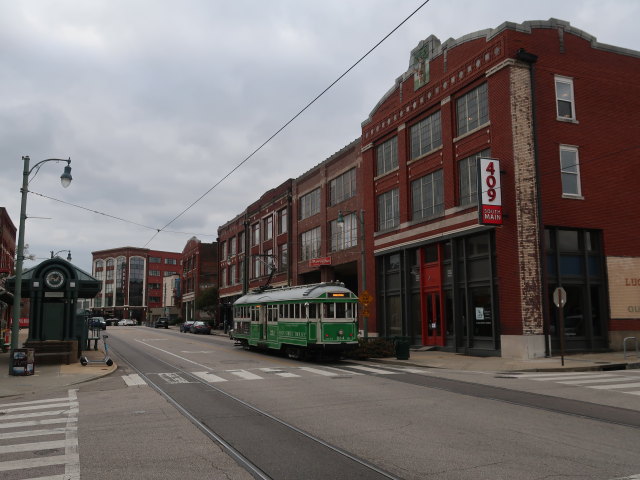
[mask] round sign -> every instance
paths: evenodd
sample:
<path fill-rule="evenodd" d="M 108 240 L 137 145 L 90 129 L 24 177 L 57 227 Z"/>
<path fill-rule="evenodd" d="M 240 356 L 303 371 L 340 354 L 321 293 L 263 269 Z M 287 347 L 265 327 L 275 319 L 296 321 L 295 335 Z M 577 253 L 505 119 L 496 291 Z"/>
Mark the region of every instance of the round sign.
<path fill-rule="evenodd" d="M 46 285 L 51 288 L 58 288 L 62 286 L 64 282 L 65 278 L 62 272 L 57 270 L 53 270 L 46 274 L 45 281 Z"/>
<path fill-rule="evenodd" d="M 553 301 L 556 307 L 561 308 L 563 308 L 566 303 L 567 299 L 567 295 L 565 290 L 561 287 L 559 287 L 554 290 L 553 297 Z"/>

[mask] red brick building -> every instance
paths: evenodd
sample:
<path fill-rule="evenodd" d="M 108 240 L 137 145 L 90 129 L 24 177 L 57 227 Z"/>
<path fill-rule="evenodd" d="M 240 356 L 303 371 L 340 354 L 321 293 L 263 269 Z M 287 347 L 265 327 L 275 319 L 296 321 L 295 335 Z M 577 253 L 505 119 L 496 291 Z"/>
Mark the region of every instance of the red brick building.
<path fill-rule="evenodd" d="M 5 207 L 0 207 L 0 342 L 5 340 L 4 332 L 8 330 L 10 318 L 12 317 L 12 308 L 13 296 L 4 289 L 6 277 L 14 275 L 16 247 L 16 234 L 17 230 L 10 217 Z"/>
<path fill-rule="evenodd" d="M 635 189 L 640 180 L 640 147 L 637 134 L 640 123 L 640 53 L 599 43 L 595 38 L 563 21 L 554 20 L 505 24 L 443 43 L 431 35 L 411 52 L 409 66 L 362 124 L 362 163 L 364 170 L 364 202 L 368 264 L 368 288 L 376 298 L 369 327 L 380 335 L 406 335 L 416 343 L 468 354 L 531 358 L 559 352 L 561 334 L 553 294 L 561 286 L 566 293 L 564 337 L 566 351 L 593 351 L 622 348 L 622 337 L 640 334 L 640 247 L 637 229 L 640 210 Z M 495 211 L 480 222 L 479 204 L 486 204 Z M 478 170 L 479 158 L 490 159 Z"/>
<path fill-rule="evenodd" d="M 178 296 L 181 306 L 181 313 L 183 321 L 198 320 L 216 321 L 216 318 L 212 318 L 205 312 L 196 309 L 195 304 L 198 293 L 210 287 L 219 288 L 218 269 L 218 242 L 204 243 L 195 237 L 192 237 L 185 246 L 181 255 L 182 269 Z"/>
<path fill-rule="evenodd" d="M 113 249 L 92 252 L 93 259 L 92 266 L 92 275 L 103 283 L 101 291 L 92 301 L 92 310 L 94 314 L 105 317 L 126 318 L 134 319 L 141 323 L 151 321 L 153 315 L 158 316 L 162 315 L 163 277 L 182 272 L 182 253 L 168 252 L 132 247 L 123 247 Z"/>

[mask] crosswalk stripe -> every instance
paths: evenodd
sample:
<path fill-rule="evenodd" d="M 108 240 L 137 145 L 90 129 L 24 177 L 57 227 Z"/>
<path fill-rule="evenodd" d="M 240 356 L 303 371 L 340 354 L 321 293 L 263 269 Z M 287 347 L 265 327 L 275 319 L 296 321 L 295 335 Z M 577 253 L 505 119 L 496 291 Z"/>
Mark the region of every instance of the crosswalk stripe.
<path fill-rule="evenodd" d="M 194 375 L 210 383 L 222 382 L 226 382 L 227 380 L 223 378 L 208 372 L 190 372 Z"/>
<path fill-rule="evenodd" d="M 632 381 L 637 380 L 632 377 L 628 377 L 620 376 L 616 377 L 612 376 L 612 377 L 594 379 L 590 378 L 581 380 L 561 381 L 557 383 L 573 385 L 599 383 L 610 383 L 629 380 Z"/>
<path fill-rule="evenodd" d="M 13 407 L 4 409 L 0 409 L 0 416 L 11 412 L 26 411 L 37 410 L 46 408 L 69 407 L 73 406 L 77 406 L 77 403 L 71 404 L 68 400 L 65 402 L 49 404 L 31 405 L 19 407 Z"/>
<path fill-rule="evenodd" d="M 531 378 L 531 380 L 538 381 L 560 381 L 577 380 L 603 378 L 602 375 L 593 374 L 591 375 L 578 376 L 572 375 L 553 376 L 543 377 L 539 377 Z"/>
<path fill-rule="evenodd" d="M 58 427 L 60 428 L 46 429 L 33 430 L 25 431 L 20 431 L 5 433 L 0 433 L 0 440 L 14 439 L 19 438 L 23 438 L 35 436 L 55 435 L 66 434 L 66 427 Z"/>
<path fill-rule="evenodd" d="M 329 369 L 333 371 L 339 372 L 339 374 L 344 375 L 363 375 L 365 374 L 361 373 L 351 370 L 343 369 L 335 367 L 326 367 Z"/>
<path fill-rule="evenodd" d="M 640 381 L 635 383 L 620 384 L 610 385 L 588 386 L 588 388 L 597 389 L 615 389 L 632 388 L 636 388 L 640 387 Z"/>
<path fill-rule="evenodd" d="M 514 373 L 519 378 L 530 378 L 541 377 L 545 378 L 570 376 L 574 377 L 596 375 L 598 372 L 590 371 L 586 371 L 584 372 L 549 372 L 527 373 Z"/>
<path fill-rule="evenodd" d="M 0 472 L 3 472 L 31 468 L 43 467 L 57 465 L 64 465 L 70 462 L 79 462 L 78 455 L 74 454 L 75 455 L 63 455 L 51 456 L 9 461 L 0 462 Z"/>
<path fill-rule="evenodd" d="M 624 393 L 634 395 L 639 395 L 640 397 L 640 390 L 636 391 L 621 392 Z M 639 479 L 640 477 L 640 476 L 638 477 Z"/>
<path fill-rule="evenodd" d="M 45 425 L 49 425 L 63 423 L 73 422 L 77 422 L 77 418 L 54 418 L 52 419 L 33 420 L 29 421 L 0 423 L 0 429 L 6 429 L 24 427 Z"/>
<path fill-rule="evenodd" d="M 40 404 L 47 403 L 51 403 L 65 401 L 69 402 L 69 398 L 65 397 L 60 397 L 62 398 L 57 398 L 40 400 L 21 402 L 4 404 L 0 404 L 0 409 L 4 409 L 6 407 L 20 406 Z"/>
<path fill-rule="evenodd" d="M 139 374 L 130 374 L 128 375 L 123 375 L 122 378 L 128 386 L 146 386 L 147 384 L 144 379 L 141 378 Z"/>
<path fill-rule="evenodd" d="M 60 440 L 56 441 L 40 442 L 28 443 L 16 444 L 10 445 L 0 446 L 0 454 L 8 453 L 33 451 L 40 450 L 46 450 L 64 448 L 67 444 L 66 440 Z"/>
<path fill-rule="evenodd" d="M 8 415 L 4 416 L 1 418 L 3 422 L 6 420 L 15 420 L 25 418 L 29 418 L 46 416 L 61 415 L 66 415 L 75 410 L 77 414 L 77 408 L 69 408 L 71 409 L 58 410 L 54 411 L 36 412 Z"/>
<path fill-rule="evenodd" d="M 263 378 L 246 370 L 229 370 L 228 372 L 245 380 L 259 380 Z"/>
<path fill-rule="evenodd" d="M 297 378 L 300 376 L 299 375 L 289 372 L 285 372 L 281 370 L 283 369 L 273 368 L 260 368 L 259 370 L 264 372 L 267 373 L 272 373 L 278 376 L 285 378 Z"/>
<path fill-rule="evenodd" d="M 337 376 L 340 374 L 332 372 L 318 369 L 317 369 L 310 367 L 300 367 L 300 370 L 306 371 L 312 373 L 324 376 L 328 376 L 330 377 Z"/>
<path fill-rule="evenodd" d="M 372 373 L 385 375 L 398 374 L 398 372 L 373 368 L 364 366 L 357 365 L 351 365 L 350 364 L 349 369 L 354 369 Z"/>

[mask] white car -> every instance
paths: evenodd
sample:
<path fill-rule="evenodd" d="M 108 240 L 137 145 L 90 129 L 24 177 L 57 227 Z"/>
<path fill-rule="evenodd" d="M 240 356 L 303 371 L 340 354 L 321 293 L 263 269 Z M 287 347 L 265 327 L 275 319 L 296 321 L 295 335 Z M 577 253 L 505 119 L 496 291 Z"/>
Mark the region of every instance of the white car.
<path fill-rule="evenodd" d="M 132 326 L 136 325 L 136 322 L 134 320 L 130 319 L 121 319 L 118 323 L 119 326 Z"/>

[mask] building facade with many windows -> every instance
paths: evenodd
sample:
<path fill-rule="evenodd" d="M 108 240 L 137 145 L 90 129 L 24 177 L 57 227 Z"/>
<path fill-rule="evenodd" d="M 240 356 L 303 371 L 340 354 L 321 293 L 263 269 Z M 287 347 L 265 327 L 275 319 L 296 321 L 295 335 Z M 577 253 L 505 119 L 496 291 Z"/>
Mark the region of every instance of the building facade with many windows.
<path fill-rule="evenodd" d="M 179 274 L 182 270 L 181 261 L 182 257 L 181 253 L 159 251 L 133 247 L 122 247 L 113 249 L 92 252 L 93 259 L 92 266 L 92 275 L 101 282 L 102 286 L 100 293 L 92 300 L 92 311 L 96 315 L 121 319 L 126 318 L 134 319 L 140 323 L 149 322 L 162 314 L 163 277 Z"/>
<path fill-rule="evenodd" d="M 219 288 L 218 260 L 218 250 L 219 246 L 217 242 L 206 243 L 193 236 L 186 244 L 181 254 L 182 264 L 181 277 L 178 286 L 178 294 L 182 318 L 184 321 L 199 320 L 214 322 L 217 320 L 216 315 L 209 314 L 196 308 L 196 299 L 201 292 L 208 288 Z"/>
<path fill-rule="evenodd" d="M 531 358 L 558 353 L 563 336 L 567 352 L 621 349 L 623 337 L 640 333 L 640 245 L 637 241 L 637 219 L 640 213 L 634 187 L 640 179 L 640 146 L 636 136 L 640 119 L 640 52 L 599 44 L 595 38 L 563 21 L 553 20 L 506 24 L 442 43 L 434 35 L 427 38 L 411 52 L 408 70 L 403 73 L 362 124 L 362 158 L 365 188 L 364 205 L 367 238 L 373 239 L 366 256 L 376 268 L 368 283 L 376 298 L 370 325 L 380 335 L 406 335 L 415 343 L 468 354 Z M 566 294 L 563 335 L 553 294 L 561 287 Z"/>

